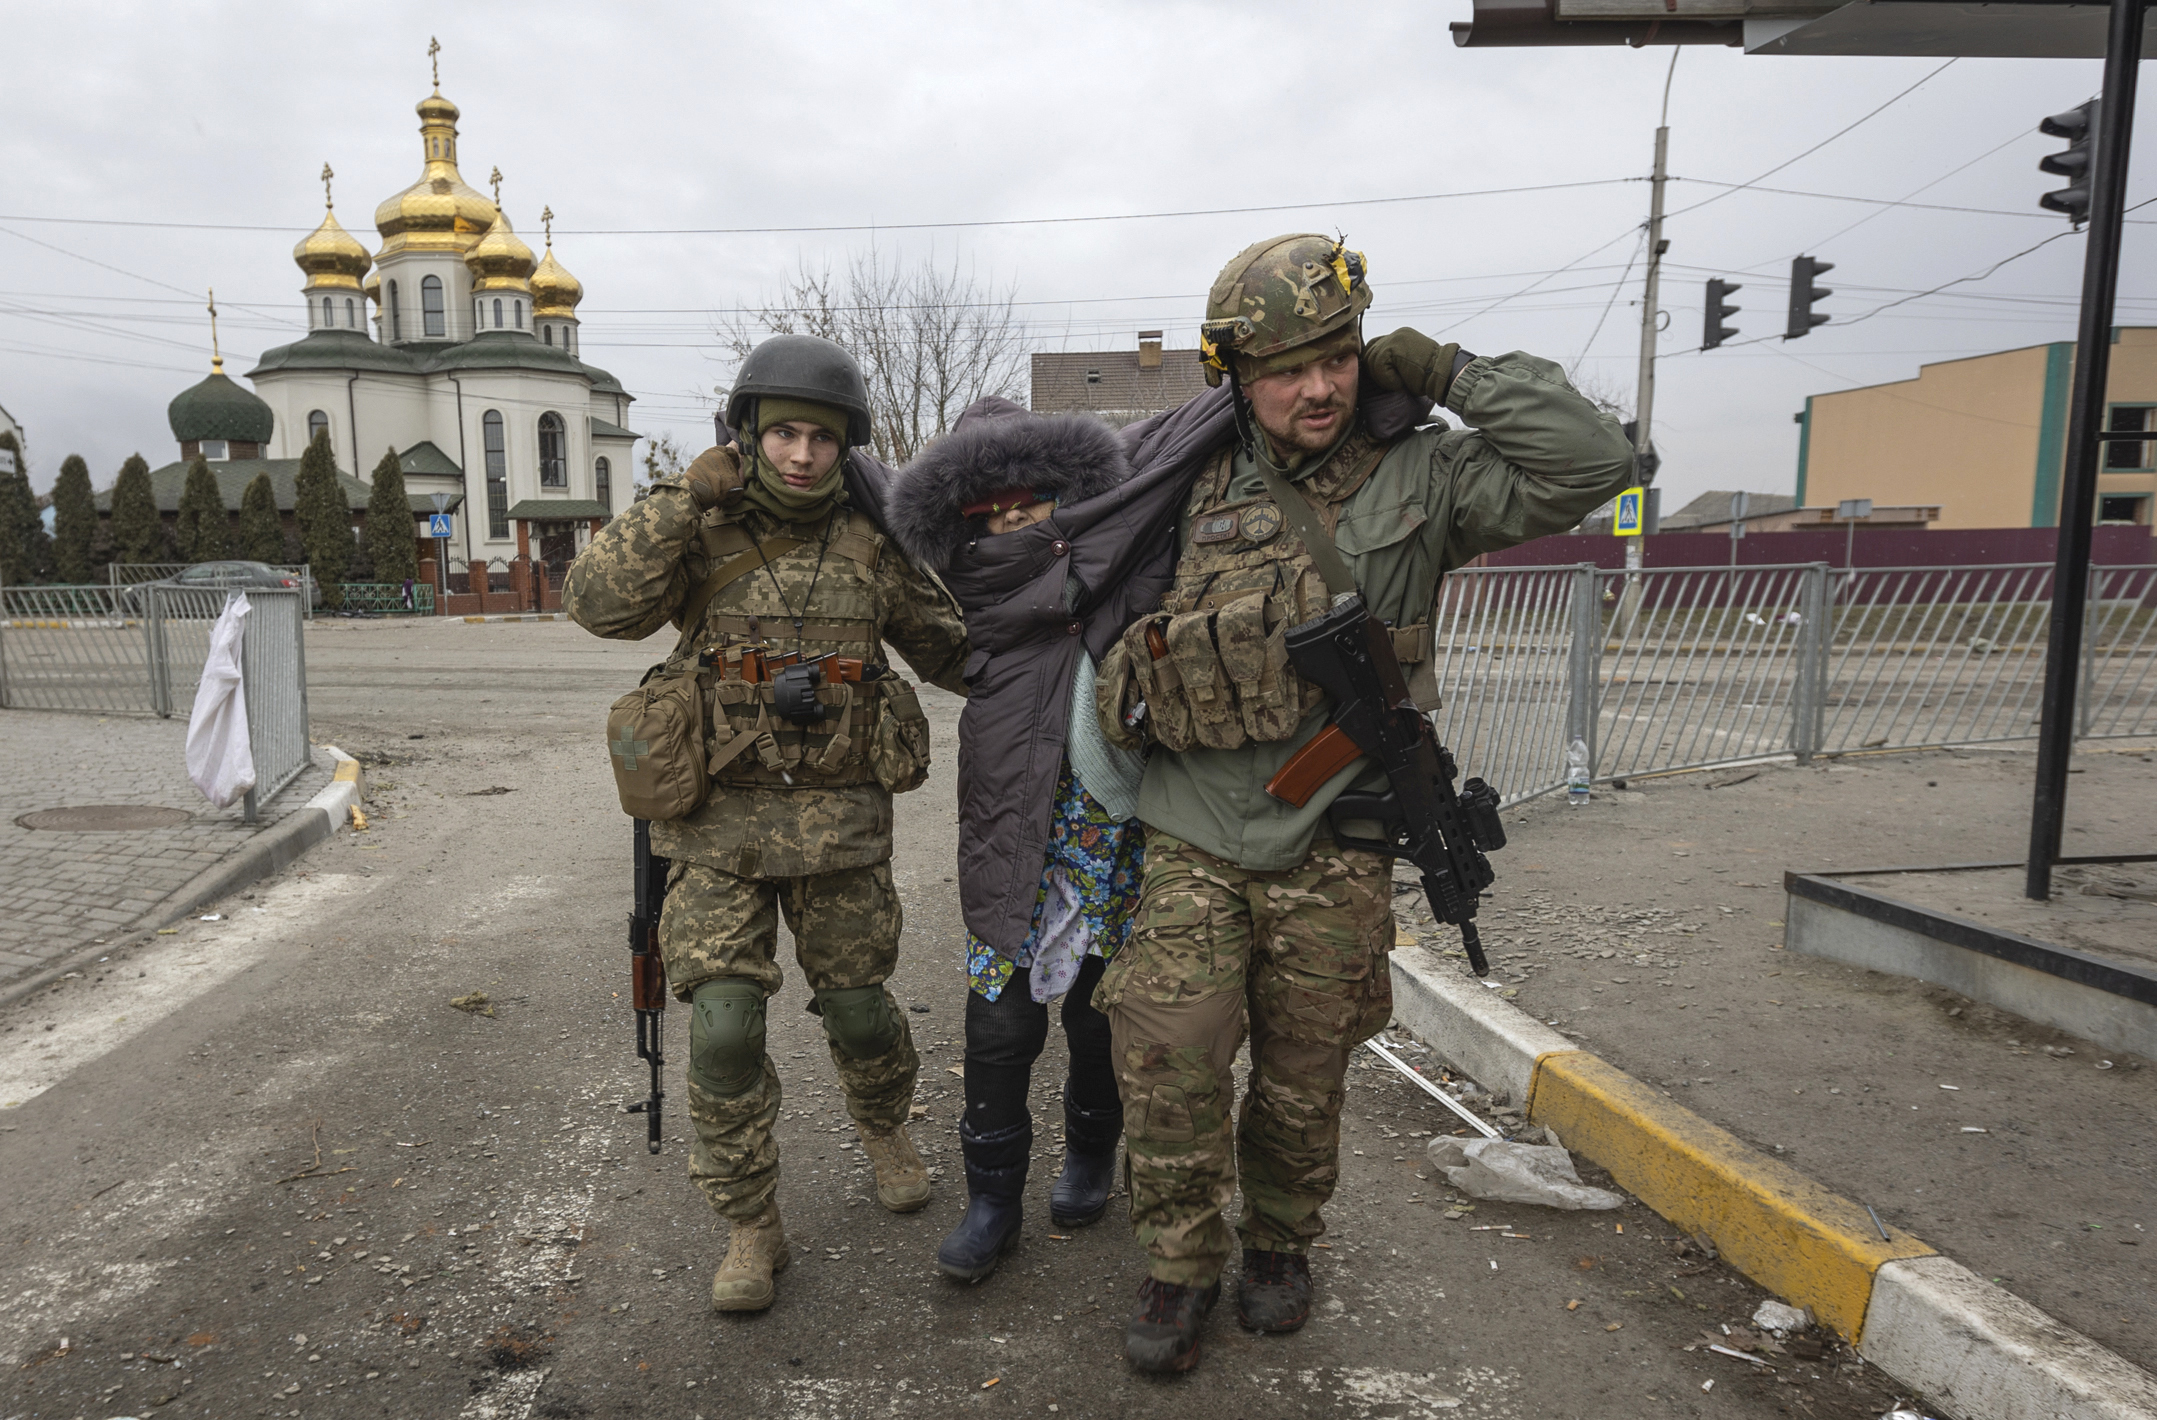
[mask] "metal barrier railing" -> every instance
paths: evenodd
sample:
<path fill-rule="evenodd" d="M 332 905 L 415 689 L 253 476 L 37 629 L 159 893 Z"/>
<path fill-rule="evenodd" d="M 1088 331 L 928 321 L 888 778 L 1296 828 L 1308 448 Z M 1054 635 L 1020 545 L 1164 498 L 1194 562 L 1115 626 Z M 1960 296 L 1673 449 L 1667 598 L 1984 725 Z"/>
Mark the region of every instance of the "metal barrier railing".
<path fill-rule="evenodd" d="M 435 608 L 434 588 L 426 583 L 416 581 L 411 583 L 344 583 L 342 611 L 379 615 L 433 615 Z"/>
<path fill-rule="evenodd" d="M 1463 569 L 1445 579 L 1433 619 L 1437 674 L 1445 702 L 1436 723 L 1465 769 L 1490 781 L 1509 804 L 1563 787 L 1566 746 L 1584 740 L 1595 778 L 1607 779 L 1786 755 L 1799 759 L 1858 750 L 1998 742 L 2035 737 L 2048 629 L 2051 565 L 1836 569 L 1825 564 L 1615 571 L 1584 564 L 1569 568 Z M 2087 738 L 2157 735 L 2157 567 L 2093 568 L 2077 734 Z"/>
<path fill-rule="evenodd" d="M 153 564 L 115 563 L 107 564 L 108 585 L 115 588 L 134 587 L 175 578 L 197 564 L 179 563 Z M 310 566 L 303 563 L 295 565 L 267 564 L 275 571 L 295 579 L 308 594 L 303 604 L 303 616 L 312 620 L 314 600 L 318 596 Z M 222 587 L 229 584 L 213 580 L 205 585 Z"/>
<path fill-rule="evenodd" d="M 0 708 L 185 715 L 191 713 L 214 625 L 231 593 L 223 589 L 154 583 L 131 586 L 0 587 Z M 247 798 L 247 818 L 307 767 L 311 756 L 305 676 L 304 639 L 306 588 L 247 588 L 250 607 L 241 653 L 256 787 Z"/>

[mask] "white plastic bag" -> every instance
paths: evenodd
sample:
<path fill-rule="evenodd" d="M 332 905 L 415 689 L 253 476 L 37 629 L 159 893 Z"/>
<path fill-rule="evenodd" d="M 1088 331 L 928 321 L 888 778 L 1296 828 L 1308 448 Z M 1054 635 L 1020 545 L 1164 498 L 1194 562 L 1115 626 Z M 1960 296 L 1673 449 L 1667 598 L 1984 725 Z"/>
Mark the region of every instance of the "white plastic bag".
<path fill-rule="evenodd" d="M 1568 1152 L 1561 1147 L 1527 1144 L 1491 1138 L 1463 1139 L 1435 1139 L 1427 1151 L 1431 1162 L 1457 1187 L 1477 1199 L 1548 1206 L 1571 1210 L 1617 1208 L 1624 1202 L 1619 1194 L 1581 1183 Z"/>
<path fill-rule="evenodd" d="M 210 644 L 186 735 L 185 758 L 189 779 L 207 799 L 218 808 L 229 807 L 255 785 L 241 663 L 245 619 L 252 608 L 244 592 L 232 593 L 211 632 Z"/>

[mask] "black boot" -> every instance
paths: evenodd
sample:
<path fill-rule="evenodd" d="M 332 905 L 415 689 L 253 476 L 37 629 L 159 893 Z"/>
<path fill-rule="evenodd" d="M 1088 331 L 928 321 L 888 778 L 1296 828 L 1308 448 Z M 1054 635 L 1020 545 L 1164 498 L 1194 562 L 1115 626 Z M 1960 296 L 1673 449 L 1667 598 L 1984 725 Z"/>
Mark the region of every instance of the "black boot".
<path fill-rule="evenodd" d="M 1119 1100 L 1104 1108 L 1084 1108 L 1074 1102 L 1071 1082 L 1065 1084 L 1066 1154 L 1061 1174 L 1052 1190 L 1050 1204 L 1052 1221 L 1059 1226 L 1077 1227 L 1095 1223 L 1105 1212 L 1115 1173 L 1116 1145 L 1122 1129 L 1123 1110 Z"/>
<path fill-rule="evenodd" d="M 1153 1372 L 1178 1372 L 1190 1370 L 1197 1363 L 1199 1343 L 1206 1317 L 1220 1295 L 1220 1281 L 1203 1288 L 1162 1282 L 1149 1276 L 1140 1284 L 1137 1305 L 1126 1327 L 1126 1356 L 1139 1370 Z"/>
<path fill-rule="evenodd" d="M 1030 1121 L 983 1136 L 974 1135 L 968 1122 L 962 1122 L 959 1131 L 969 1191 L 968 1211 L 938 1249 L 937 1266 L 947 1275 L 973 1284 L 994 1273 L 1003 1255 L 1019 1238 L 1022 1221 L 1022 1196 L 1032 1141 Z"/>
<path fill-rule="evenodd" d="M 1287 1333 L 1299 1329 L 1308 1318 L 1313 1287 L 1307 1254 L 1245 1248 L 1243 1252 L 1243 1271 L 1238 1294 L 1239 1319 L 1248 1329 L 1273 1333 Z"/>

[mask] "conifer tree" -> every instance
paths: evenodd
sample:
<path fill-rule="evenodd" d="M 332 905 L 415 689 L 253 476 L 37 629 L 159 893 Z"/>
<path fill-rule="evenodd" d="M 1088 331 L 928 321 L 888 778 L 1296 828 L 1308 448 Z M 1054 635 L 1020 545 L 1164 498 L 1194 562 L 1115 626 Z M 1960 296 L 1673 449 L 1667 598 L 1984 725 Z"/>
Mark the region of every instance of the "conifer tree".
<path fill-rule="evenodd" d="M 366 541 L 376 581 L 400 587 L 417 576 L 417 553 L 414 524 L 396 450 L 388 448 L 373 472 L 365 529 Z"/>
<path fill-rule="evenodd" d="M 29 491 L 27 464 L 18 441 L 11 433 L 0 433 L 0 448 L 13 453 L 14 473 L 0 471 L 0 582 L 19 586 L 32 580 L 33 531 L 42 532 L 34 496 Z"/>
<path fill-rule="evenodd" d="M 165 535 L 152 490 L 147 462 L 137 453 L 129 456 L 116 478 L 111 496 L 110 529 L 112 560 L 121 563 L 154 563 L 164 560 Z"/>
<path fill-rule="evenodd" d="M 205 459 L 197 457 L 190 466 L 179 504 L 175 532 L 182 560 L 196 564 L 230 558 L 231 528 L 217 480 Z"/>
<path fill-rule="evenodd" d="M 272 565 L 282 564 L 285 559 L 285 538 L 269 473 L 265 471 L 258 474 L 247 486 L 243 494 L 239 523 L 239 556 Z"/>
<path fill-rule="evenodd" d="M 315 436 L 303 454 L 296 480 L 295 509 L 306 560 L 321 588 L 324 606 L 335 610 L 343 606 L 343 585 L 354 553 L 350 510 L 339 482 L 326 427 Z"/>
<path fill-rule="evenodd" d="M 91 580 L 93 545 L 98 522 L 89 472 L 85 461 L 78 455 L 71 454 L 64 459 L 53 490 L 55 574 L 60 582 L 73 585 L 85 584 Z"/>

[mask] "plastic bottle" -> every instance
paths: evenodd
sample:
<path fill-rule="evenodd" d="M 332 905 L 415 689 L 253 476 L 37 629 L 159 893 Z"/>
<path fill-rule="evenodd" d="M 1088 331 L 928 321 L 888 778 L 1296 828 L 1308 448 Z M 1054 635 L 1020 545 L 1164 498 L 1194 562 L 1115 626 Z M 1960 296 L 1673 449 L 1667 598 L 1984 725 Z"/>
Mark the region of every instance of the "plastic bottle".
<path fill-rule="evenodd" d="M 1590 799 L 1591 772 L 1588 748 L 1583 738 L 1576 737 L 1568 747 L 1566 754 L 1567 803 L 1576 808 L 1587 804 Z"/>

